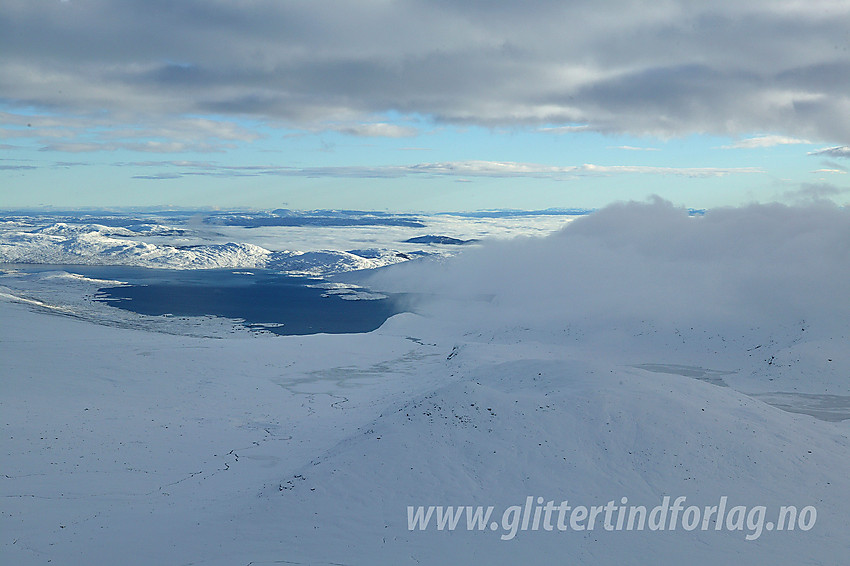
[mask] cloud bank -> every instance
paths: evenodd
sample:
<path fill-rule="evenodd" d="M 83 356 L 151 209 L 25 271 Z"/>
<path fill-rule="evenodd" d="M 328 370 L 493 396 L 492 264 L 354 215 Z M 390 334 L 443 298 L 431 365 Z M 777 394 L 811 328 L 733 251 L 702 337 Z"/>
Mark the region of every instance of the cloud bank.
<path fill-rule="evenodd" d="M 511 326 L 622 324 L 624 328 L 641 326 L 635 322 L 647 321 L 670 328 L 749 328 L 782 325 L 826 325 L 850 319 L 845 283 L 850 279 L 850 211 L 827 203 L 803 206 L 763 205 L 709 210 L 705 215 L 691 215 L 667 202 L 659 200 L 649 203 L 614 204 L 575 221 L 553 236 L 489 242 L 476 249 L 470 249 L 440 265 L 405 264 L 376 275 L 372 285 L 386 291 L 412 291 L 431 297 L 421 309 L 450 317 L 459 317 L 492 327 Z"/>
<path fill-rule="evenodd" d="M 627 0 L 558 2 L 404 0 L 356 2 L 305 2 L 198 0 L 77 0 L 66 2 L 5 1 L 0 6 L 0 101 L 10 105 L 91 116 L 107 112 L 113 123 L 168 116 L 243 116 L 315 128 L 317 124 L 350 124 L 354 135 L 406 135 L 410 132 L 373 124 L 373 117 L 392 112 L 455 124 L 565 126 L 579 125 L 600 131 L 675 136 L 697 132 L 734 135 L 756 131 L 850 145 L 850 61 L 846 30 L 850 28 L 850 6 L 846 2 L 781 0 L 635 3 Z"/>

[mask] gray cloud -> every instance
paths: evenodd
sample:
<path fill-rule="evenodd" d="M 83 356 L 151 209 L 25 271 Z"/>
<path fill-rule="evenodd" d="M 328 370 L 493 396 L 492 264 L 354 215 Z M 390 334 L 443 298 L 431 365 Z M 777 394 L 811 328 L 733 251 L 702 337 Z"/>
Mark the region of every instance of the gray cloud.
<path fill-rule="evenodd" d="M 113 120 L 133 123 L 139 117 L 210 114 L 246 115 L 313 128 L 326 123 L 373 123 L 374 117 L 390 111 L 420 115 L 455 124 L 563 126 L 583 125 L 599 131 L 672 136 L 700 132 L 731 135 L 757 131 L 842 144 L 850 144 L 850 55 L 847 51 L 850 7 L 846 2 L 781 0 L 639 3 L 628 1 L 457 2 L 413 0 L 368 3 L 195 0 L 151 0 L 44 2 L 5 0 L 0 10 L 0 101 L 62 112 L 94 113 L 105 109 Z M 369 131 L 352 127 L 355 136 Z"/>
<path fill-rule="evenodd" d="M 385 123 L 366 123 L 364 124 L 357 124 L 346 126 L 340 126 L 331 128 L 340 133 L 362 137 L 384 137 L 395 138 L 412 137 L 417 135 L 417 128 L 408 127 Z"/>
<path fill-rule="evenodd" d="M 83 117 L 73 116 L 43 116 L 21 115 L 9 112 L 0 112 L 0 139 L 30 139 L 41 145 L 43 151 L 82 152 L 127 150 L 158 153 L 185 152 L 215 152 L 230 148 L 238 141 L 250 141 L 260 138 L 259 134 L 230 120 L 189 117 L 167 117 L 161 120 L 144 117 L 132 126 L 115 122 L 115 117 L 100 114 Z"/>
<path fill-rule="evenodd" d="M 801 202 L 819 201 L 829 199 L 850 192 L 850 188 L 846 187 L 841 187 L 828 183 L 804 183 L 796 190 L 785 192 L 783 196 L 787 200 Z"/>
<path fill-rule="evenodd" d="M 809 155 L 822 156 L 832 157 L 837 158 L 850 158 L 850 147 L 846 146 L 838 146 L 826 148 L 809 153 Z"/>
<path fill-rule="evenodd" d="M 58 161 L 51 163 L 42 163 L 26 159 L 20 160 L 0 158 L 0 170 L 9 171 L 27 171 L 46 168 L 54 169 L 57 168 L 65 168 L 90 165 L 88 163 L 82 162 L 68 162 Z M 6 146 L 0 143 L 0 149 L 18 149 L 11 146 Z"/>
<path fill-rule="evenodd" d="M 17 171 L 28 170 L 32 170 L 37 168 L 36 166 L 28 165 L 12 165 L 0 164 L 0 170 Z"/>

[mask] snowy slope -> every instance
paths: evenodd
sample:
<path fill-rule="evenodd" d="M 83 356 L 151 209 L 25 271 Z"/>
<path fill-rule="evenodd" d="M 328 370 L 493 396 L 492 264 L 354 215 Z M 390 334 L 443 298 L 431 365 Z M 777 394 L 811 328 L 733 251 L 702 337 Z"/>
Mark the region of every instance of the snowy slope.
<path fill-rule="evenodd" d="M 388 291 L 409 290 L 426 297 L 413 314 L 396 315 L 376 332 L 357 335 L 195 337 L 168 335 L 126 325 L 109 327 L 0 294 L 0 411 L 4 418 L 0 563 L 281 564 L 591 563 L 596 564 L 839 564 L 846 557 L 850 453 L 850 311 L 844 284 L 850 277 L 850 219 L 846 211 L 827 207 L 753 207 L 693 217 L 665 203 L 614 206 L 574 223 L 555 237 L 486 244 L 445 262 L 399 264 L 372 278 L 370 287 Z M 586 530 L 518 530 L 510 539 L 502 511 L 524 504 L 528 497 L 588 506 L 622 502 L 654 508 L 668 495 L 704 510 L 726 497 L 730 506 L 764 507 L 764 523 L 739 528 L 654 530 Z M 409 530 L 407 506 L 493 505 L 495 514 L 483 530 Z M 783 504 L 817 510 L 810 530 L 768 531 Z M 33 285 L 28 298 L 50 304 L 50 288 Z"/>
<path fill-rule="evenodd" d="M 831 564 L 844 552 L 846 510 L 850 497 L 842 472 L 850 462 L 845 428 L 784 412 L 739 393 L 680 376 L 651 374 L 583 359 L 537 358 L 528 347 L 510 347 L 499 352 L 517 360 L 488 365 L 486 352 L 467 346 L 458 357 L 468 362 L 445 368 L 459 379 L 394 407 L 362 428 L 357 436 L 336 446 L 288 478 L 290 488 L 276 493 L 273 485 L 263 493 L 273 501 L 268 511 L 295 530 L 289 559 L 343 562 L 355 550 L 384 563 L 538 563 L 564 554 L 577 563 L 611 564 L 630 563 L 718 563 Z M 818 529 L 810 532 L 780 533 L 762 532 L 757 540 L 747 540 L 754 530 L 674 532 L 606 532 L 601 524 L 591 532 L 519 532 L 513 540 L 502 541 L 501 510 L 525 503 L 527 496 L 590 506 L 628 498 L 632 504 L 659 505 L 664 495 L 687 497 L 688 505 L 710 506 L 726 495 L 733 505 L 763 505 L 774 512 L 782 505 L 815 505 L 818 510 Z M 406 505 L 494 505 L 499 529 L 474 532 L 407 531 Z M 246 514 L 252 529 L 269 534 Z"/>
<path fill-rule="evenodd" d="M 3 450 L 11 455 L 2 484 L 6 498 L 4 563 L 93 562 L 241 564 L 283 561 L 322 564 L 485 562 L 502 565 L 568 554 L 583 563 L 616 564 L 638 555 L 642 562 L 717 564 L 734 558 L 779 564 L 829 564 L 842 554 L 849 492 L 843 479 L 848 465 L 847 426 L 785 411 L 738 392 L 685 376 L 653 372 L 622 364 L 588 342 L 528 340 L 519 331 L 464 338 L 424 318 L 401 315 L 372 335 L 209 341 L 103 327 L 24 311 L 17 305 L 0 304 L 4 320 L 15 320 L 15 333 L 3 331 L 3 412 L 10 424 Z M 407 531 L 407 505 L 494 505 L 499 510 L 523 503 L 529 495 L 593 506 L 626 496 L 635 504 L 656 505 L 664 495 L 685 496 L 695 506 L 713 505 L 724 494 L 734 505 L 817 506 L 817 528 L 807 532 L 766 533 L 748 542 L 749 530 L 726 532 L 520 532 L 512 541 L 499 540 L 502 532 Z M 630 361 L 667 360 L 662 348 Z"/>

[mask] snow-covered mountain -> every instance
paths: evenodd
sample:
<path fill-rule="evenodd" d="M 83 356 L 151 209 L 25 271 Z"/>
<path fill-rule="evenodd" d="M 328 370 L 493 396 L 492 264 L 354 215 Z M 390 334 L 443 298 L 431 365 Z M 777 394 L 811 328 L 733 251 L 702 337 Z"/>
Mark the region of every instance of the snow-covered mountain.
<path fill-rule="evenodd" d="M 756 206 L 694 214 L 666 203 L 613 205 L 575 222 L 551 237 L 487 242 L 440 262 L 404 262 L 373 273 L 368 286 L 375 291 L 416 293 L 421 299 L 412 313 L 399 314 L 370 334 L 300 336 L 167 334 L 144 317 L 102 323 L 55 308 L 53 288 L 84 284 L 63 272 L 35 279 L 8 274 L 9 291 L 0 290 L 0 408 L 7 431 L 0 438 L 3 459 L 0 562 L 14 564 L 282 564 L 528 564 L 572 562 L 584 564 L 842 564 L 847 550 L 850 450 L 850 311 L 845 284 L 850 278 L 850 214 L 835 206 Z M 664 526 L 629 528 L 603 509 L 630 505 L 664 509 Z M 542 511 L 550 502 L 586 512 L 567 515 L 564 530 Z M 409 508 L 439 508 L 424 529 L 412 522 Z M 489 521 L 467 523 L 466 509 L 494 507 Z M 445 509 L 463 509 L 455 528 L 447 528 Z M 782 508 L 794 507 L 793 529 L 779 521 Z"/>
<path fill-rule="evenodd" d="M 217 243 L 184 245 L 144 241 L 154 237 L 169 236 L 175 233 L 174 228 L 157 224 L 143 225 L 138 230 L 94 224 L 73 224 L 59 222 L 28 230 L 7 227 L 0 235 L 0 263 L 112 265 L 128 265 L 142 267 L 180 269 L 245 268 L 268 268 L 294 274 L 321 275 L 380 267 L 407 260 L 407 256 L 393 250 L 371 250 L 363 256 L 353 252 L 337 250 L 291 251 L 286 250 L 272 251 L 251 243 Z"/>
<path fill-rule="evenodd" d="M 479 218 L 460 215 L 395 215 L 379 212 L 347 211 L 321 211 L 297 212 L 280 210 L 272 213 L 206 213 L 194 212 L 114 214 L 92 212 L 75 217 L 72 213 L 50 214 L 11 213 L 0 217 L 0 263 L 115 265 L 176 269 L 267 268 L 293 274 L 318 276 L 381 267 L 424 256 L 449 256 L 458 252 L 456 243 L 472 243 L 483 239 L 511 237 L 517 235 L 546 235 L 561 227 L 577 216 L 549 214 Z M 425 227 L 444 236 L 421 236 Z"/>

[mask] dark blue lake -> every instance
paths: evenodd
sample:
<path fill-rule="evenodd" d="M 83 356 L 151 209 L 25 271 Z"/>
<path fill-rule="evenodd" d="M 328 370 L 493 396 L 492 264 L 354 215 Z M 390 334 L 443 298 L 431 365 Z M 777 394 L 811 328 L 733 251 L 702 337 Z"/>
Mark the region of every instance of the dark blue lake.
<path fill-rule="evenodd" d="M 245 326 L 269 331 L 281 335 L 302 335 L 320 333 L 360 333 L 375 330 L 391 316 L 403 312 L 401 296 L 393 295 L 381 299 L 363 300 L 347 300 L 336 294 L 329 294 L 327 289 L 310 287 L 326 281 L 321 279 L 291 276 L 264 269 L 167 270 L 120 266 L 53 266 L 48 269 L 77 273 L 91 278 L 124 281 L 130 285 L 100 288 L 94 299 L 114 307 L 146 315 L 201 316 L 210 315 L 244 320 Z M 49 266 L 28 266 L 27 271 L 45 271 Z"/>

